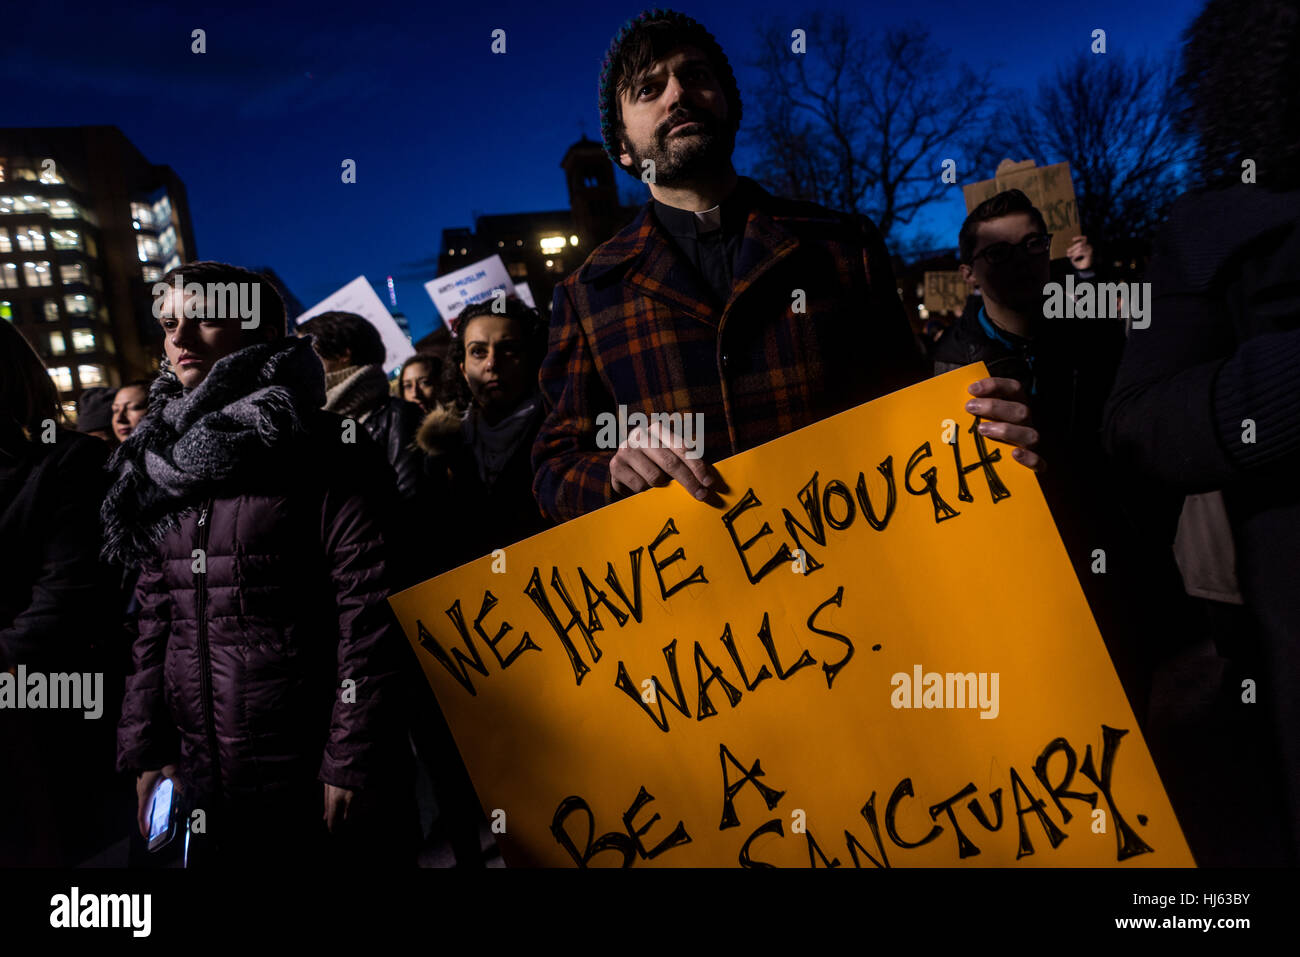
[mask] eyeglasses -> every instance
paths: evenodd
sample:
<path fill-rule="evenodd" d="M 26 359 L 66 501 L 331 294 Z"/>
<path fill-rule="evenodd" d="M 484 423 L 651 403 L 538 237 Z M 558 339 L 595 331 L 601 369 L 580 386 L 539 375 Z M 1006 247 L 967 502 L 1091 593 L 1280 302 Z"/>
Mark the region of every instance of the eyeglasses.
<path fill-rule="evenodd" d="M 1031 256 L 1044 255 L 1051 247 L 1052 233 L 1035 233 L 1026 237 L 1020 242 L 1015 244 L 1002 242 L 992 244 L 971 257 L 971 264 L 981 256 L 985 257 L 990 264 L 999 264 L 1007 261 L 1019 251 Z"/>

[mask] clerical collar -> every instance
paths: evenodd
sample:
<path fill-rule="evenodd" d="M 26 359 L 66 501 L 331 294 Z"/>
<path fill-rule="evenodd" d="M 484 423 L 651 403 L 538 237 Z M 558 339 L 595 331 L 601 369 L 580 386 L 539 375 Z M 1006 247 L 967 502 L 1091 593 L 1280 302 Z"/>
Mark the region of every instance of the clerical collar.
<path fill-rule="evenodd" d="M 725 226 L 729 230 L 735 229 L 747 217 L 748 205 L 740 180 L 736 187 L 721 204 L 708 210 L 698 212 L 677 208 L 653 199 L 654 211 L 657 219 L 667 232 L 674 236 L 693 239 L 700 234 L 714 231 Z"/>

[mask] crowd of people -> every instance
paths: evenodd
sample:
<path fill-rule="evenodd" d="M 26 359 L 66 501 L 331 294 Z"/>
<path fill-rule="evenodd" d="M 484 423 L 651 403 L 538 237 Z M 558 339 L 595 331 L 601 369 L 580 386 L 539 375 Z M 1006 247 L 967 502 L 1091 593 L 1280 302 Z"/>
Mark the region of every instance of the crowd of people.
<path fill-rule="evenodd" d="M 0 323 L 0 669 L 106 674 L 106 722 L 36 712 L 0 711 L 0 864 L 77 864 L 133 822 L 133 862 L 144 863 L 150 796 L 168 778 L 207 825 L 190 837 L 190 866 L 289 863 L 410 865 L 421 839 L 412 783 L 421 764 L 436 790 L 441 826 L 461 866 L 482 866 L 481 807 L 445 720 L 385 599 L 396 591 L 642 490 L 677 481 L 703 503 L 717 500 L 716 462 L 928 377 L 983 362 L 990 374 L 971 379 L 967 406 L 983 434 L 1036 476 L 1190 843 L 1200 863 L 1296 864 L 1300 823 L 1300 715 L 1295 711 L 1300 605 L 1292 581 L 1300 537 L 1300 327 L 1300 190 L 1230 182 L 1243 141 L 1271 183 L 1300 183 L 1300 138 L 1282 44 L 1252 56 L 1251 77 L 1272 87 L 1256 106 L 1233 101 L 1246 57 L 1218 34 L 1226 4 L 1212 0 L 1188 33 L 1184 79 L 1210 185 L 1177 203 L 1146 275 L 1153 289 L 1150 326 L 1044 317 L 1051 239 L 1039 209 L 1013 189 L 973 209 L 956 238 L 971 305 L 927 354 L 900 305 L 887 247 L 870 219 L 772 195 L 731 164 L 742 100 L 726 54 L 700 23 L 664 9 L 629 19 L 610 44 L 599 76 L 600 131 L 612 161 L 636 179 L 651 169 L 649 203 L 556 288 L 549 317 L 511 298 L 469 306 L 455 318 L 446 356 L 415 355 L 389 381 L 380 334 L 361 316 L 331 311 L 293 328 L 272 285 L 261 276 L 224 262 L 179 265 L 158 314 L 163 354 L 156 377 L 82 395 L 76 431 L 64 428 L 56 391 L 38 356 L 13 327 Z M 702 457 L 668 436 L 602 448 L 597 419 L 617 409 L 703 414 Z M 187 284 L 259 283 L 262 310 L 255 328 L 204 313 Z M 1280 3 L 1260 3 L 1236 32 L 1300 42 L 1300 27 Z M 1000 580 L 987 570 L 1013 611 L 1036 583 Z M 1080 237 L 1065 267 L 1091 281 L 1091 249 Z"/>

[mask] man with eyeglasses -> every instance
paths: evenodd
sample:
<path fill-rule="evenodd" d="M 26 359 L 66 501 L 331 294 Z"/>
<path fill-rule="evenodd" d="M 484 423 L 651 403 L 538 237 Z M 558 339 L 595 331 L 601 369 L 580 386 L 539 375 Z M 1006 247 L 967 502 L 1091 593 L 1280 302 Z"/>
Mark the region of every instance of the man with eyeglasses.
<path fill-rule="evenodd" d="M 972 210 L 959 231 L 960 269 L 965 280 L 979 284 L 984 305 L 968 311 L 947 330 L 936 346 L 933 359 L 935 375 L 981 360 L 993 375 L 1020 382 L 1040 438 L 1038 450 L 1048 467 L 1040 473 L 1040 483 L 1078 577 L 1139 720 L 1144 719 L 1157 636 L 1175 633 L 1185 609 L 1178 573 L 1167 546 L 1160 550 L 1154 520 L 1165 503 L 1149 499 L 1120 476 L 1104 455 L 1100 435 L 1105 404 L 1116 375 L 1125 340 L 1123 319 L 1061 319 L 1044 317 L 1044 287 L 1050 280 L 1050 235 L 1041 214 L 1023 192 L 1010 189 L 994 196 Z"/>

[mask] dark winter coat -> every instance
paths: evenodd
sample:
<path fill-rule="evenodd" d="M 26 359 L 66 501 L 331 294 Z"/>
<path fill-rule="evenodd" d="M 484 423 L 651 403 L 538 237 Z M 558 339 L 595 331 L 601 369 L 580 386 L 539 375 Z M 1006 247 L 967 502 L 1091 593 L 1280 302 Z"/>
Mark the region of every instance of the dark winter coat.
<path fill-rule="evenodd" d="M 101 439 L 58 429 L 53 443 L 29 442 L 13 427 L 0 434 L 0 671 L 24 666 L 27 673 L 102 674 L 99 718 L 87 720 L 85 710 L 0 710 L 0 865 L 71 866 L 90 856 L 118 832 L 100 820 L 101 810 L 113 813 L 120 808 L 111 798 L 113 734 L 126 656 L 111 571 L 97 560 L 100 544 L 98 512 L 108 479 L 103 467 L 110 448 Z"/>
<path fill-rule="evenodd" d="M 319 366 L 306 343 L 244 349 L 218 362 L 199 388 L 219 389 L 233 415 L 248 399 L 263 395 L 268 412 L 241 416 L 255 468 L 237 468 L 227 480 L 200 479 L 188 497 L 154 499 L 153 474 L 136 467 L 132 501 L 145 500 L 157 543 L 142 563 L 137 589 L 138 629 L 119 733 L 118 766 L 124 770 L 154 769 L 177 760 L 187 798 L 233 809 L 296 800 L 307 822 L 320 818 L 321 781 L 353 790 L 385 785 L 405 756 L 398 671 L 410 661 L 409 650 L 386 600 L 391 589 L 386 536 L 393 485 L 381 452 L 365 434 L 352 443 L 341 441 L 342 419 L 319 409 L 324 386 Z M 169 373 L 152 390 L 150 414 L 123 448 L 128 454 L 156 439 L 169 397 L 159 392 Z M 255 348 L 272 352 L 276 360 L 223 386 L 214 381 L 246 359 Z M 185 460 L 221 471 L 221 456 L 189 448 Z M 105 522 L 131 510 L 110 495 Z M 223 441 L 231 415 L 223 412 L 213 442 Z M 265 415 L 289 415 L 293 417 L 272 424 Z M 131 492 L 125 475 L 114 488 Z M 122 540 L 111 522 L 109 542 Z M 119 464 L 129 472 L 139 457 Z"/>
<path fill-rule="evenodd" d="M 1263 639 L 1257 653 L 1242 649 L 1247 673 L 1257 684 L 1257 708 L 1269 710 L 1278 739 L 1291 834 L 1292 864 L 1300 855 L 1300 591 L 1300 371 L 1300 191 L 1274 192 L 1254 184 L 1185 196 L 1175 203 L 1148 272 L 1153 294 L 1150 327 L 1131 334 L 1106 415 L 1106 439 L 1111 451 L 1133 471 L 1136 481 L 1190 494 L 1222 488 L 1235 539 L 1238 585 Z M 1242 689 L 1237 687 L 1231 700 L 1239 708 Z"/>
<path fill-rule="evenodd" d="M 284 451 L 281 465 L 256 486 L 208 498 L 179 517 L 179 527 L 165 536 L 155 560 L 143 564 L 137 587 L 139 629 L 119 737 L 119 766 L 124 769 L 152 769 L 179 760 L 186 790 L 193 795 L 220 791 L 233 800 L 315 779 L 351 789 L 366 788 L 380 772 L 385 743 L 395 733 L 393 683 L 402 661 L 402 639 L 386 602 L 389 588 L 382 520 L 383 496 L 392 492 L 374 445 L 339 443 L 339 418 L 321 411 L 307 436 Z M 206 574 L 195 574 L 196 549 L 205 555 Z M 354 681 L 354 702 L 345 701 L 345 681 Z"/>
<path fill-rule="evenodd" d="M 404 501 L 411 501 L 425 493 L 422 456 L 414 444 L 415 434 L 421 423 L 422 414 L 419 406 L 395 396 L 388 396 L 378 408 L 365 417 L 362 423 L 367 432 L 378 444 L 395 473 L 398 496 Z"/>
<path fill-rule="evenodd" d="M 460 414 L 453 407 L 439 406 L 426 416 L 417 434 L 417 444 L 428 457 L 428 470 L 439 488 L 438 497 L 443 504 L 439 517 L 439 573 L 546 530 L 553 525 L 541 513 L 532 492 L 533 472 L 529 456 L 542 421 L 541 406 L 495 483 L 489 486 L 481 479 L 474 453 L 465 438 Z"/>
<path fill-rule="evenodd" d="M 743 176 L 737 188 L 749 209 L 728 303 L 723 304 L 646 206 L 629 226 L 594 250 L 583 266 L 555 288 L 549 350 L 539 376 L 548 412 L 534 448 L 535 492 L 544 515 L 563 522 L 614 501 L 609 465 L 615 451 L 597 448 L 598 416 L 626 405 L 628 413 L 703 413 L 703 458 L 715 462 L 925 378 L 926 367 L 898 296 L 887 251 L 876 227 L 866 218 L 836 213 L 814 204 L 776 198 Z"/>

